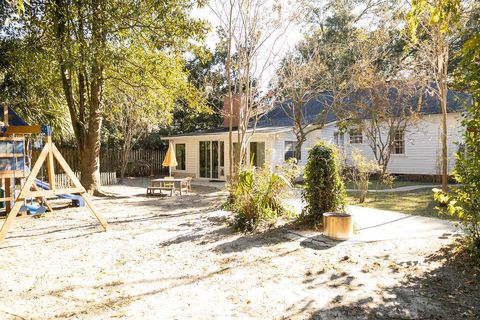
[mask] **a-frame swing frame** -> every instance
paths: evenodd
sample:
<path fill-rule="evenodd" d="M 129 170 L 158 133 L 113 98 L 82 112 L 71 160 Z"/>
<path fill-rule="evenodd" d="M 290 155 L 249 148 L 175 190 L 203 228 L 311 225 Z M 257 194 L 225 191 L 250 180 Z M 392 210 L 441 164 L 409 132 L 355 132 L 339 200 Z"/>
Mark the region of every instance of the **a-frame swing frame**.
<path fill-rule="evenodd" d="M 93 203 L 89 195 L 52 141 L 51 136 L 47 135 L 45 144 L 39 156 L 18 195 L 15 199 L 12 207 L 10 211 L 7 210 L 7 216 L 3 224 L 0 229 L 0 241 L 4 240 L 11 225 L 22 207 L 25 200 L 29 198 L 42 198 L 53 197 L 60 194 L 66 194 L 79 193 L 81 197 L 85 200 L 86 205 L 92 214 L 98 221 L 105 232 L 107 229 L 107 223 Z M 57 189 L 55 182 L 54 160 L 56 160 L 64 171 L 66 175 L 70 178 L 74 186 L 73 188 L 65 188 Z M 47 161 L 48 180 L 50 185 L 50 190 L 40 190 L 35 183 L 37 176 L 45 161 Z"/>

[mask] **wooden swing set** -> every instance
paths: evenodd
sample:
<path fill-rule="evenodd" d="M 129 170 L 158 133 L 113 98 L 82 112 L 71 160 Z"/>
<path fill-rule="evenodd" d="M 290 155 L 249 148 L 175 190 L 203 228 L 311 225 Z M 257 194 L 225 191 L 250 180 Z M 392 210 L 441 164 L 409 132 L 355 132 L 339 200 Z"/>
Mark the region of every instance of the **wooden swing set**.
<path fill-rule="evenodd" d="M 94 205 L 89 195 L 52 141 L 50 126 L 29 125 L 4 103 L 3 105 L 3 123 L 0 136 L 0 177 L 3 181 L 4 189 L 4 196 L 0 198 L 0 202 L 5 202 L 6 217 L 0 229 L 0 242 L 5 239 L 7 233 L 13 221 L 21 211 L 27 210 L 25 205 L 29 199 L 35 199 L 40 205 L 44 205 L 48 211 L 54 211 L 46 199 L 61 195 L 72 194 L 79 194 L 92 214 L 99 222 L 103 230 L 107 231 L 107 222 L 101 215 Z M 26 168 L 25 161 L 28 147 L 25 143 L 25 136 L 34 134 L 43 135 L 46 141 L 36 161 L 31 170 Z M 66 188 L 57 188 L 55 180 L 55 169 L 54 165 L 55 159 L 70 180 L 73 186 Z M 37 183 L 37 178 L 42 168 L 46 162 L 48 181 L 48 189 L 39 187 Z M 16 192 L 17 181 L 20 181 L 20 192 Z"/>

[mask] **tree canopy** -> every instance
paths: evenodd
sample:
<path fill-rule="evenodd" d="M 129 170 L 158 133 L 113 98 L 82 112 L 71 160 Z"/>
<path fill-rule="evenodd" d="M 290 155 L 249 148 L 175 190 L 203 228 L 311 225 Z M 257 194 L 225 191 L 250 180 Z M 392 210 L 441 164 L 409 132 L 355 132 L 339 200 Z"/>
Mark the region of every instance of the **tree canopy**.
<path fill-rule="evenodd" d="M 72 130 L 80 153 L 82 173 L 82 182 L 89 191 L 96 191 L 99 187 L 99 167 L 100 135 L 104 116 L 109 113 L 112 87 L 121 88 L 125 91 L 149 92 L 142 99 L 160 99 L 166 120 L 171 118 L 169 113 L 173 108 L 171 104 L 187 91 L 181 89 L 187 81 L 183 58 L 187 52 L 199 53 L 199 44 L 207 30 L 204 21 L 192 19 L 189 15 L 196 1 L 169 0 L 165 1 L 152 0 L 140 1 L 124 0 L 120 1 L 106 0 L 61 0 L 33 1 L 21 15 L 16 14 L 16 7 L 2 3 L 1 17 L 3 22 L 9 17 L 9 22 L 0 28 L 0 37 L 5 40 L 15 40 L 23 43 L 26 51 L 32 43 L 42 59 L 41 63 L 33 63 L 15 55 L 16 65 L 15 72 L 20 68 L 26 68 L 25 82 L 37 86 L 42 85 L 43 91 L 55 90 L 52 94 L 68 111 Z"/>

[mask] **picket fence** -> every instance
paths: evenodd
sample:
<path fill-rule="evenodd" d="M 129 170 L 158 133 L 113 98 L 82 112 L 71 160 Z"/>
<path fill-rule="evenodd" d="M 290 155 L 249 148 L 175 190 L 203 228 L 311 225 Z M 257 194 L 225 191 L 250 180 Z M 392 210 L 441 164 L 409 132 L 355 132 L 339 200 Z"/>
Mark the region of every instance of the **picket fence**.
<path fill-rule="evenodd" d="M 116 184 L 118 182 L 117 180 L 117 176 L 116 172 L 101 172 L 100 176 L 101 184 L 103 186 Z M 74 187 L 72 183 L 70 178 L 67 175 L 62 173 L 63 174 L 56 174 L 55 177 L 55 182 L 58 188 L 65 188 Z M 80 172 L 75 172 L 76 176 L 79 180 L 81 176 Z"/>

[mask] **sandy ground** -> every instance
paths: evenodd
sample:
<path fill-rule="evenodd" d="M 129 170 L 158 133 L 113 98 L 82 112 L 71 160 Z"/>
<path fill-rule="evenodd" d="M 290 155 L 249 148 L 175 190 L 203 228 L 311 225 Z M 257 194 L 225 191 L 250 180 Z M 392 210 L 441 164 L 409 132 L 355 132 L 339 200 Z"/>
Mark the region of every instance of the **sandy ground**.
<path fill-rule="evenodd" d="M 6 240 L 0 244 L 0 319 L 50 319 L 54 318 L 93 319 L 121 318 L 126 319 L 389 319 L 476 319 L 480 314 L 480 288 L 478 276 L 472 275 L 475 271 L 455 260 L 445 259 L 455 236 L 454 228 L 438 220 L 383 213 L 352 207 L 351 211 L 356 215 L 358 232 L 351 241 L 337 242 L 326 239 L 319 232 L 304 230 L 288 224 L 258 233 L 247 235 L 233 232 L 228 224 L 229 214 L 219 208 L 226 194 L 212 188 L 196 186 L 194 193 L 180 197 L 144 197 L 146 179 L 136 179 L 108 189 L 119 194 L 117 198 L 95 199 L 95 203 L 109 222 L 110 230 L 102 233 L 84 208 L 71 208 L 57 211 L 38 219 L 23 218 L 15 221 Z"/>

